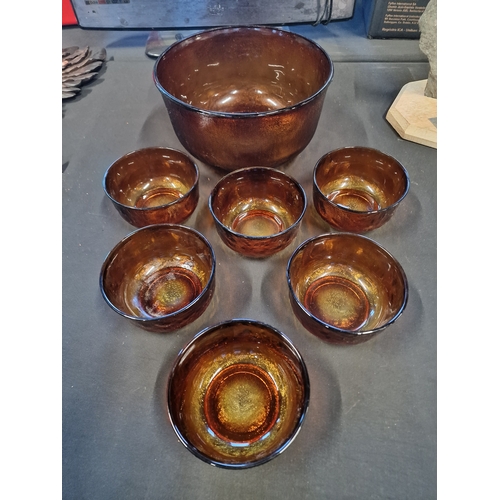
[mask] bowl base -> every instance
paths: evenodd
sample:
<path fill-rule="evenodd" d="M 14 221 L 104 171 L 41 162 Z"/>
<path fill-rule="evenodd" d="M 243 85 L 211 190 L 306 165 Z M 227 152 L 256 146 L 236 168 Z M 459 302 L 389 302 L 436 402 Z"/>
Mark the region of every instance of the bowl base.
<path fill-rule="evenodd" d="M 347 279 L 337 276 L 327 276 L 314 281 L 308 288 L 305 294 L 304 301 L 305 307 L 315 316 L 325 322 L 335 327 L 351 331 L 357 331 L 365 325 L 369 317 L 370 309 L 370 303 L 363 289 L 353 282 Z"/>
<path fill-rule="evenodd" d="M 332 202 L 339 206 L 352 210 L 363 212 L 368 212 L 380 210 L 382 208 L 378 201 L 370 193 L 363 190 L 355 189 L 337 189 L 326 196 Z"/>
<path fill-rule="evenodd" d="M 268 374 L 261 368 L 255 365 L 247 363 L 239 363 L 230 366 L 221 371 L 213 380 L 208 387 L 205 397 L 204 411 L 208 425 L 218 437 L 228 442 L 251 443 L 259 439 L 271 430 L 277 419 L 279 412 L 279 396 L 277 387 Z"/>
<path fill-rule="evenodd" d="M 194 300 L 201 292 L 203 288 L 198 276 L 191 271 L 187 269 L 179 267 L 169 267 L 160 270 L 149 277 L 144 283 L 139 291 L 137 298 L 139 309 L 148 315 L 154 317 L 170 314 L 186 306 Z"/>
<path fill-rule="evenodd" d="M 136 208 L 145 208 L 156 207 L 169 204 L 183 197 L 183 192 L 179 190 L 174 188 L 158 187 L 145 192 L 138 198 L 135 204 Z"/>
<path fill-rule="evenodd" d="M 232 223 L 231 227 L 235 232 L 249 236 L 260 237 L 270 236 L 279 233 L 284 230 L 285 226 L 282 220 L 273 212 L 265 210 L 251 210 L 239 214 Z"/>

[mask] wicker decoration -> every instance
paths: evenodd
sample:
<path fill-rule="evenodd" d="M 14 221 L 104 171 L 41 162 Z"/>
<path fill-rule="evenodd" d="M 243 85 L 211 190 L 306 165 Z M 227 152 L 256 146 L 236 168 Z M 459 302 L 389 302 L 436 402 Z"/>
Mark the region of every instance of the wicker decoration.
<path fill-rule="evenodd" d="M 80 86 L 88 82 L 97 75 L 106 57 L 106 51 L 104 48 L 92 53 L 89 47 L 81 48 L 77 47 L 62 48 L 62 100 L 73 97 L 81 91 Z"/>

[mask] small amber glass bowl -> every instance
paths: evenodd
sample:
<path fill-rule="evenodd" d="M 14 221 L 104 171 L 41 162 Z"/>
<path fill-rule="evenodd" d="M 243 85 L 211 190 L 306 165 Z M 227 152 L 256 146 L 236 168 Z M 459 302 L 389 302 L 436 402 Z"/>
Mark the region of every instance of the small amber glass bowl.
<path fill-rule="evenodd" d="M 153 224 L 166 223 L 178 224 L 183 222 L 192 214 L 196 207 L 199 199 L 199 173 L 197 165 L 185 154 L 174 149 L 161 147 L 150 147 L 131 152 L 116 160 L 107 170 L 103 179 L 103 187 L 106 194 L 120 214 L 126 221 L 137 227 L 142 227 Z"/>
<path fill-rule="evenodd" d="M 408 298 L 408 285 L 404 270 L 394 257 L 374 241 L 364 236 L 350 233 L 336 233 L 313 237 L 301 244 L 290 257 L 286 271 L 291 305 L 296 316 L 305 328 L 318 337 L 328 342 L 353 344 L 368 340 L 396 321 L 405 309 Z"/>
<path fill-rule="evenodd" d="M 104 261 L 100 274 L 100 289 L 105 300 L 114 311 L 146 330 L 157 332 L 166 332 L 178 329 L 192 322 L 203 313 L 211 300 L 215 285 L 215 257 L 212 247 L 203 235 L 193 229 L 179 225 L 162 224 L 144 227 L 128 235 L 113 248 Z"/>
<path fill-rule="evenodd" d="M 234 319 L 208 328 L 199 333 L 179 354 L 169 375 L 167 394 L 168 416 L 175 432 L 184 446 L 200 459 L 212 465 L 235 469 L 247 468 L 263 464 L 280 454 L 289 446 L 300 430 L 308 408 L 310 391 L 308 373 L 301 355 L 286 336 L 274 328 L 263 323 L 247 319 Z"/>
<path fill-rule="evenodd" d="M 363 233 L 378 228 L 388 221 L 409 191 L 410 183 L 408 174 L 404 167 L 394 158 L 374 149 L 365 147 L 347 147 L 330 152 L 323 156 L 315 166 L 313 176 L 313 203 L 318 214 L 336 230 Z"/>
<path fill-rule="evenodd" d="M 249 257 L 266 257 L 281 251 L 289 245 L 296 235 L 307 207 L 306 193 L 299 183 L 289 176 L 275 169 L 264 167 L 252 167 L 232 172 L 223 177 L 214 188 L 209 197 L 209 209 L 215 221 L 216 229 L 223 242 L 234 251 Z"/>

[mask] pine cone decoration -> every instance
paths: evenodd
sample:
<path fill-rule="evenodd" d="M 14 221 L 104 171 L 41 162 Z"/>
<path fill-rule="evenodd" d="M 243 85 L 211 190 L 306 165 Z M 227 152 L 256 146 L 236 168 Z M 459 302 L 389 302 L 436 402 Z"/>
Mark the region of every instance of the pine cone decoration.
<path fill-rule="evenodd" d="M 67 99 L 73 97 L 81 91 L 80 86 L 88 82 L 97 75 L 106 57 L 106 50 L 103 48 L 93 54 L 88 47 L 80 49 L 79 47 L 62 48 L 62 99 Z"/>

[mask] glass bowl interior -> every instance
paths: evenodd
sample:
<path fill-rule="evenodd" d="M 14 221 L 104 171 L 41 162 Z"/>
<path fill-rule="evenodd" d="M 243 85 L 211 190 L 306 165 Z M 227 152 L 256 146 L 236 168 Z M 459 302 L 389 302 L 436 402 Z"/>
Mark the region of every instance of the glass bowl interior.
<path fill-rule="evenodd" d="M 303 217 L 306 206 L 306 198 L 302 187 L 293 179 L 279 171 L 273 169 L 256 167 L 232 172 L 221 179 L 212 192 L 209 200 L 210 208 L 214 217 L 224 226 L 232 232 L 248 236 L 265 238 L 283 232 L 295 224 Z"/>
<path fill-rule="evenodd" d="M 319 92 L 330 82 L 333 73 L 332 64 L 327 54 L 316 44 L 302 37 L 286 31 L 264 27 L 230 27 L 210 30 L 186 39 L 170 47 L 159 59 L 155 67 L 157 85 L 171 97 L 190 107 L 210 112 L 231 114 L 272 112 L 294 106 L 310 98 Z"/>
<path fill-rule="evenodd" d="M 299 353 L 287 338 L 273 327 L 254 321 L 242 319 L 226 322 L 207 329 L 194 338 L 180 354 L 170 374 L 167 392 L 168 410 L 170 420 L 176 433 L 186 447 L 201 459 L 214 465 L 231 468 L 247 468 L 266 462 L 280 453 L 289 445 L 301 427 L 308 406 L 309 396 L 309 381 L 306 367 Z"/>
<path fill-rule="evenodd" d="M 146 148 L 131 152 L 114 162 L 105 174 L 104 183 L 104 188 L 110 199 L 127 207 L 142 209 L 154 208 L 171 204 L 188 194 L 198 182 L 198 167 L 182 152 L 166 148 Z"/>
<path fill-rule="evenodd" d="M 317 322 L 342 331 L 354 333 L 365 333 L 384 328 L 398 317 L 406 305 L 408 292 L 406 276 L 400 264 L 384 249 L 372 240 L 360 235 L 344 233 L 338 233 L 312 238 L 299 247 L 290 259 L 287 271 L 287 279 L 294 299 L 306 314 L 313 317 Z"/>
<path fill-rule="evenodd" d="M 215 272 L 215 256 L 209 243 L 202 235 L 193 229 L 178 225 L 162 224 L 145 227 L 131 233 L 112 250 L 104 262 L 101 273 L 101 289 L 106 300 L 119 313 L 132 319 L 154 320 L 176 314 L 192 305 L 208 287 L 212 280 Z"/>
<path fill-rule="evenodd" d="M 329 202 L 347 211 L 371 213 L 386 209 L 400 202 L 407 194 L 409 187 L 409 180 L 407 172 L 401 164 L 393 158 L 372 148 L 358 147 L 344 148 L 328 153 L 317 164 L 314 171 L 314 181 L 319 190 Z"/>

